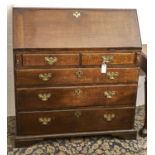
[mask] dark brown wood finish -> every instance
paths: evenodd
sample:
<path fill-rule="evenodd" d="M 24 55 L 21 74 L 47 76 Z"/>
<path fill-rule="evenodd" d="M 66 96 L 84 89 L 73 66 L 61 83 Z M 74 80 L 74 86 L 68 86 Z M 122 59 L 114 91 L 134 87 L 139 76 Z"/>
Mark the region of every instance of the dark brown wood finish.
<path fill-rule="evenodd" d="M 136 53 L 119 53 L 109 52 L 107 53 L 82 53 L 82 65 L 101 65 L 102 63 L 111 64 L 136 64 Z M 106 62 L 106 60 L 104 63 L 104 57 L 108 59 L 107 57 L 109 57 L 112 59 L 108 61 L 110 62 Z"/>
<path fill-rule="evenodd" d="M 30 111 L 41 110 L 56 109 L 71 108 L 75 107 L 96 106 L 111 106 L 115 107 L 120 106 L 134 106 L 135 104 L 136 99 L 137 85 L 120 85 L 114 86 L 116 85 L 109 86 L 103 85 L 101 86 L 89 86 L 63 87 L 39 88 L 21 88 L 17 89 L 17 106 L 19 111 Z M 47 96 L 47 100 L 45 97 L 43 96 Z"/>
<path fill-rule="evenodd" d="M 108 54 L 113 53 L 115 56 L 115 53 L 121 54 L 125 53 L 129 54 L 129 52 L 132 56 L 132 53 L 137 53 L 135 54 L 139 53 L 139 54 L 141 53 L 141 49 L 139 48 L 130 48 L 132 49 L 128 48 L 38 48 L 34 49 L 28 48 L 24 49 L 19 48 L 18 50 L 18 48 L 16 49 L 15 47 L 14 52 L 14 53 L 19 54 L 57 54 L 55 55 L 60 54 L 64 54 L 68 53 L 68 54 L 87 53 L 85 54 L 90 53 L 90 55 L 93 53 L 99 54 L 103 53 Z"/>
<path fill-rule="evenodd" d="M 109 130 L 132 129 L 133 127 L 133 123 L 135 110 L 132 108 L 106 109 L 105 109 L 101 107 L 100 108 L 96 108 L 68 110 L 45 112 L 22 113 L 19 113 L 18 120 L 17 119 L 18 125 L 18 135 L 32 135 L 45 134 L 49 134 L 75 132 L 101 131 L 104 130 L 104 131 Z M 49 119 L 47 118 L 51 119 L 47 124 L 43 124 L 44 119 Z M 42 121 L 40 120 L 43 119 Z"/>
<path fill-rule="evenodd" d="M 37 66 L 50 66 L 48 67 L 56 66 L 60 66 L 75 65 L 79 65 L 79 54 L 23 54 L 22 59 L 23 57 L 23 66 L 32 66 L 30 67 Z"/>
<path fill-rule="evenodd" d="M 16 86 L 20 87 L 31 86 L 43 86 L 62 85 L 68 85 L 87 84 L 99 84 L 103 83 L 105 84 L 109 83 L 113 84 L 122 83 L 137 83 L 139 73 L 139 69 L 137 68 L 108 68 L 106 74 L 101 73 L 101 69 L 99 68 L 70 68 L 68 69 L 20 69 L 16 70 Z M 49 75 L 49 77 L 47 81 L 42 80 L 42 78 L 39 78 L 39 75 Z M 114 79 L 110 79 L 109 75 L 108 77 L 108 73 L 112 74 L 114 73 L 118 73 L 118 76 L 114 77 Z"/>
<path fill-rule="evenodd" d="M 90 9 L 44 9 L 24 9 L 14 8 L 13 19 L 13 32 L 14 36 L 13 41 L 13 47 L 16 48 L 87 48 L 94 47 L 99 48 L 130 47 L 141 48 L 141 43 L 138 24 L 136 10 L 122 10 L 118 9 L 113 10 L 103 9 L 102 10 L 98 9 L 94 10 Z M 75 16 L 76 12 L 81 14 L 77 19 Z"/>
<path fill-rule="evenodd" d="M 16 116 L 17 131 L 16 144 L 21 146 L 44 140 L 51 138 L 71 136 L 98 135 L 112 135 L 125 138 L 136 138 L 136 132 L 134 128 L 135 107 L 137 90 L 137 85 L 139 73 L 139 68 L 137 62 L 141 49 L 141 42 L 136 10 L 127 9 L 57 9 L 13 8 L 13 47 L 15 62 L 14 61 L 15 70 Z M 106 62 L 107 66 L 106 74 L 101 73 L 101 64 Z"/>
<path fill-rule="evenodd" d="M 108 52 L 103 50 L 100 50 L 104 52 L 100 53 L 83 53 L 81 48 L 81 50 L 77 51 L 73 51 L 78 53 L 66 53 L 52 54 L 55 53 L 51 50 L 48 51 L 52 53 L 47 53 L 43 54 L 39 53 L 32 54 L 28 53 L 20 54 L 16 54 L 16 58 L 18 62 L 17 61 L 17 66 L 26 67 L 37 67 L 35 66 L 41 67 L 45 66 L 47 67 L 64 66 L 64 67 L 67 66 L 72 65 L 72 66 L 76 65 L 80 65 L 80 60 L 79 55 L 81 52 L 81 62 L 82 60 L 81 64 L 84 65 L 101 65 L 102 63 L 111 64 L 127 64 L 127 65 L 131 64 L 135 64 L 137 63 L 136 58 L 137 60 L 137 54 L 133 52 L 127 53 L 128 52 L 123 53 L 115 52 L 117 53 L 112 52 Z M 108 62 L 104 62 L 104 56 L 105 58 L 110 57 L 111 59 L 113 59 Z M 19 63 L 20 60 L 23 63 Z M 41 50 L 38 50 L 38 52 L 40 51 L 41 53 Z M 53 60 L 57 59 L 56 60 L 56 61 Z"/>

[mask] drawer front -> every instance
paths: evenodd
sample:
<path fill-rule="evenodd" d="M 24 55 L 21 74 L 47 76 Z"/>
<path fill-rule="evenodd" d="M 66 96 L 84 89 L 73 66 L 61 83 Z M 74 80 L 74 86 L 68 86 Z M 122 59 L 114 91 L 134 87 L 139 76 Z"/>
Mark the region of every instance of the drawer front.
<path fill-rule="evenodd" d="M 23 89 L 23 88 L 17 90 L 17 94 L 16 98 L 17 102 L 17 107 L 19 111 L 26 111 L 45 110 L 54 109 L 58 108 L 58 109 L 66 107 L 71 107 L 96 106 L 127 106 L 134 106 L 136 99 L 137 85 L 124 85 L 116 86 L 112 85 L 114 86 L 93 86 L 65 87 L 43 88 L 42 89 L 36 88 Z"/>
<path fill-rule="evenodd" d="M 23 66 L 51 66 L 49 67 L 56 66 L 62 66 L 66 65 L 64 66 L 73 65 L 79 65 L 79 54 L 23 54 Z"/>
<path fill-rule="evenodd" d="M 16 86 L 20 87 L 21 86 L 26 86 L 24 87 L 31 86 L 42 86 L 59 85 L 64 84 L 62 85 L 67 85 L 86 84 L 94 84 L 105 83 L 103 84 L 110 83 L 137 83 L 139 70 L 137 69 L 139 68 L 108 68 L 106 74 L 101 73 L 101 69 L 99 68 L 77 68 L 79 69 L 74 68 L 70 68 L 68 69 L 17 69 L 16 72 Z"/>
<path fill-rule="evenodd" d="M 110 52 L 106 53 L 83 53 L 82 56 L 82 65 L 101 65 L 102 63 L 111 64 L 136 64 L 136 53 L 132 52 L 133 53 L 115 53 Z"/>
<path fill-rule="evenodd" d="M 113 130 L 119 130 L 129 129 L 133 128 L 134 121 L 134 117 L 135 109 L 133 108 L 111 109 L 97 108 L 91 108 L 87 109 L 71 110 L 56 111 L 48 112 L 22 113 L 18 113 L 17 120 L 17 128 L 18 132 L 16 132 L 20 135 L 29 135 L 48 134 L 71 133 L 78 132 L 100 131 Z"/>

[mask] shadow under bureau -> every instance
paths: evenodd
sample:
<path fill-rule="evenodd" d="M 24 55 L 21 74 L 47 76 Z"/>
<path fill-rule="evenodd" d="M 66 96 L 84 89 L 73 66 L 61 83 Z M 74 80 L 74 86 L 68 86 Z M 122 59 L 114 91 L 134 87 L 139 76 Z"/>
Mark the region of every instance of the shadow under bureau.
<path fill-rule="evenodd" d="M 135 111 L 136 105 L 137 86 L 139 71 L 138 61 L 141 50 L 141 44 L 140 35 L 136 10 L 128 10 L 90 9 L 61 9 L 13 8 L 13 42 L 14 62 L 15 84 L 16 114 L 16 146 L 28 145 L 43 140 L 60 137 L 73 136 L 100 135 L 110 135 L 122 138 L 136 138 L 136 131 L 134 127 Z"/>

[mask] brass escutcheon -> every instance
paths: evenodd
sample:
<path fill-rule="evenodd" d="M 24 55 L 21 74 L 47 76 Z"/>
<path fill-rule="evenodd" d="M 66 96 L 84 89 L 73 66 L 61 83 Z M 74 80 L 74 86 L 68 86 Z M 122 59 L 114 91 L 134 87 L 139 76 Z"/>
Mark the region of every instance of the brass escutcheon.
<path fill-rule="evenodd" d="M 115 118 L 115 114 L 113 113 L 111 114 L 104 114 L 104 119 L 109 122 L 110 121 L 111 121 Z"/>
<path fill-rule="evenodd" d="M 58 58 L 57 60 L 57 57 L 45 57 L 44 59 L 46 60 L 44 61 L 50 65 L 52 65 L 57 62 Z"/>
<path fill-rule="evenodd" d="M 51 96 L 51 94 L 49 93 L 42 93 L 44 94 L 39 93 L 38 96 L 39 99 L 41 99 L 41 101 L 47 101 Z"/>
<path fill-rule="evenodd" d="M 109 99 L 116 95 L 116 91 L 105 91 L 104 94 L 106 97 L 107 98 Z"/>
<path fill-rule="evenodd" d="M 75 11 L 74 13 L 73 11 L 73 15 L 75 18 L 79 18 L 81 15 L 81 13 L 79 11 Z"/>
<path fill-rule="evenodd" d="M 75 89 L 75 95 L 80 96 L 81 92 L 82 92 L 81 89 Z"/>
<path fill-rule="evenodd" d="M 41 117 L 39 119 L 38 117 L 38 121 L 42 124 L 40 125 L 47 125 L 51 122 L 51 118 L 49 117 Z"/>
<path fill-rule="evenodd" d="M 48 81 L 52 76 L 52 74 L 50 73 L 46 73 L 42 74 L 39 74 L 39 78 L 44 81 Z"/>
<path fill-rule="evenodd" d="M 75 74 L 77 78 L 81 78 L 82 74 L 83 76 L 83 71 L 81 70 L 79 70 L 75 72 Z"/>
<path fill-rule="evenodd" d="M 77 117 L 75 118 L 79 118 L 82 114 L 81 111 L 77 111 L 73 114 Z"/>
<path fill-rule="evenodd" d="M 112 80 L 116 79 L 119 75 L 119 73 L 117 72 L 107 72 L 107 75 L 110 80 Z"/>
<path fill-rule="evenodd" d="M 113 60 L 113 56 L 102 56 L 102 63 L 109 63 Z"/>

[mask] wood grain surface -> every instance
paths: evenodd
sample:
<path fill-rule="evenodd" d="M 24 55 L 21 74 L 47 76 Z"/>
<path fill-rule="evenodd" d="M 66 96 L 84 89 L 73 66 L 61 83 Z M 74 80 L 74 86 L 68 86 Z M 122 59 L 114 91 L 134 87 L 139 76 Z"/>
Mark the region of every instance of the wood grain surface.
<path fill-rule="evenodd" d="M 26 113 L 19 113 L 17 118 L 18 126 L 18 135 L 28 135 L 49 134 L 60 133 L 79 132 L 100 131 L 105 130 L 103 131 L 110 130 L 129 129 L 133 128 L 133 124 L 134 116 L 135 111 L 134 108 L 104 109 L 106 108 L 99 108 L 77 109 L 69 110 L 55 111 Z M 45 117 L 46 118 L 51 118 L 51 121 L 46 125 L 42 125 L 42 123 L 37 119 Z M 104 117 L 104 114 L 114 114 L 115 116 L 111 121 L 107 121 Z"/>
<path fill-rule="evenodd" d="M 65 87 L 33 88 L 19 88 L 16 93 L 17 109 L 19 111 L 31 111 L 40 110 L 59 109 L 79 107 L 83 107 L 102 106 L 108 107 L 129 106 L 133 106 L 135 105 L 137 90 L 137 85 L 133 84 L 134 85 L 114 85 L 108 86 L 110 85 L 84 86 L 75 86 Z M 50 94 L 50 97 L 45 101 L 38 97 L 39 94 Z M 112 92 L 111 91 L 116 93 L 110 97 L 112 98 L 107 98 L 107 97 L 104 92 Z M 79 93 L 76 92 L 79 91 Z"/>
<path fill-rule="evenodd" d="M 138 22 L 136 10 L 127 10 L 115 9 L 111 10 L 105 9 L 59 9 L 27 9 L 13 8 L 13 47 L 16 48 L 96 48 L 117 48 L 121 47 L 128 48 L 141 48 L 141 42 Z M 73 14 L 78 11 L 80 14 L 79 18 L 76 18 Z"/>

